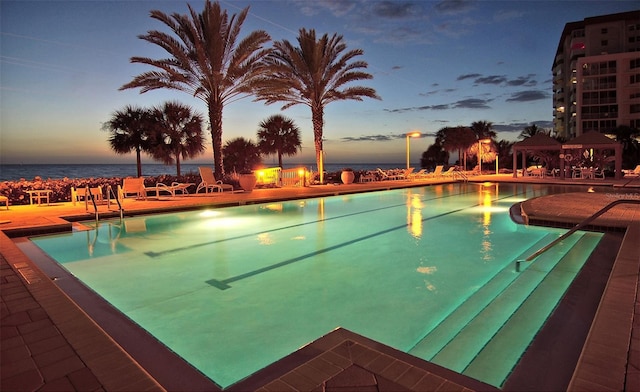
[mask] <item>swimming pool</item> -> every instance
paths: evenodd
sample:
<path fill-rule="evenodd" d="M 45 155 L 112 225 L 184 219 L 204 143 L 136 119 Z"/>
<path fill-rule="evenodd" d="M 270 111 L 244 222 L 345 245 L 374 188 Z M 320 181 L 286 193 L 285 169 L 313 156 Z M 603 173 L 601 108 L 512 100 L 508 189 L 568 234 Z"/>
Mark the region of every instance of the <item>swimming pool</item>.
<path fill-rule="evenodd" d="M 508 209 L 515 202 L 556 191 L 547 186 L 515 184 L 451 184 L 229 208 L 129 218 L 124 221 L 102 221 L 97 229 L 33 238 L 37 245 L 104 298 L 217 383 L 225 388 L 339 326 L 499 387 L 597 243 L 601 235 L 587 232 L 572 237 L 518 274 L 513 261 L 526 256 L 562 234 L 562 230 L 518 226 L 510 220 Z"/>

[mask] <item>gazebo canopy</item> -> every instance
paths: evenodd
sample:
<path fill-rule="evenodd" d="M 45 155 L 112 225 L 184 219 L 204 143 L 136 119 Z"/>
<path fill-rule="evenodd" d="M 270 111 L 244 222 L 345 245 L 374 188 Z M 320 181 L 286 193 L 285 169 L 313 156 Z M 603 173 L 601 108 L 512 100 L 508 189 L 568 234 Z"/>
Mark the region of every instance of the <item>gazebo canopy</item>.
<path fill-rule="evenodd" d="M 561 143 L 555 139 L 544 133 L 536 133 L 535 135 L 527 138 L 520 142 L 515 143 L 513 146 L 514 151 L 519 150 L 561 150 Z"/>
<path fill-rule="evenodd" d="M 615 149 L 619 144 L 618 142 L 597 131 L 590 131 L 574 138 L 561 146 L 565 149 L 579 148 L 608 149 Z"/>

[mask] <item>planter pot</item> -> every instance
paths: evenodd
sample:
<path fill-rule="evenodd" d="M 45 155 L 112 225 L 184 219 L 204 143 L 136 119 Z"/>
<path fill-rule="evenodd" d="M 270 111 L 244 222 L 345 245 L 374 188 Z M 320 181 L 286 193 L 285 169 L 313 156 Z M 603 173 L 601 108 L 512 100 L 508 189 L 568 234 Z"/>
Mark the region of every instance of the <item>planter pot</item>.
<path fill-rule="evenodd" d="M 355 176 L 354 172 L 352 171 L 342 171 L 341 175 L 341 179 L 344 184 L 349 184 L 353 183 Z"/>
<path fill-rule="evenodd" d="M 251 173 L 252 174 L 240 174 L 239 177 L 239 182 L 240 186 L 243 190 L 247 192 L 251 192 L 254 188 L 257 182 L 257 178 L 255 174 Z"/>

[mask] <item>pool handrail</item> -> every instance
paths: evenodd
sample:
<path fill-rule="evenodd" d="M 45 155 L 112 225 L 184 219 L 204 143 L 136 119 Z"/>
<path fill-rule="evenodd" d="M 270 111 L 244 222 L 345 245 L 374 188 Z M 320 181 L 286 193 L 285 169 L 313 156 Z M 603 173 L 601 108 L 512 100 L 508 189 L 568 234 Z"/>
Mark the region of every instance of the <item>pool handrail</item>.
<path fill-rule="evenodd" d="M 525 259 L 516 260 L 516 272 L 520 272 L 520 265 L 524 262 L 530 262 L 532 261 L 551 248 L 577 231 L 581 229 L 596 219 L 615 206 L 622 204 L 640 204 L 640 200 L 634 199 L 619 199 L 610 203 L 576 225 L 564 234 L 542 248 L 535 252 Z"/>

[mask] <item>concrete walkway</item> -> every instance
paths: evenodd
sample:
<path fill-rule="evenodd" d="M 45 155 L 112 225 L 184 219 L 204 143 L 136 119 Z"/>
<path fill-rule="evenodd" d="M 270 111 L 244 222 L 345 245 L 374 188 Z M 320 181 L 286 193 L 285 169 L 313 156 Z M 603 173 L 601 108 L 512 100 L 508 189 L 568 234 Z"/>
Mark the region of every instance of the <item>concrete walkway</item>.
<path fill-rule="evenodd" d="M 82 204 L 58 203 L 41 206 L 14 206 L 0 212 L 0 285 L 1 391 L 69 390 L 83 391 L 148 390 L 167 390 L 160 384 L 58 288 L 56 284 L 29 259 L 10 238 L 43 232 L 70 230 L 73 221 L 91 219 L 94 211 Z M 230 389 L 235 390 L 429 390 L 443 389 L 468 390 L 496 390 L 488 386 L 344 330 L 337 330 Z M 640 206 L 618 206 L 593 223 L 598 227 L 626 230 L 625 238 L 582 355 L 570 386 L 571 390 L 640 390 L 640 314 L 640 304 L 636 295 L 640 290 L 638 277 L 640 270 Z M 441 179 L 420 182 L 391 181 L 346 185 L 327 185 L 302 188 L 262 189 L 247 193 L 222 194 L 125 201 L 124 208 L 126 215 L 209 207 L 218 207 L 418 186 L 450 181 Z M 472 179 L 476 181 L 507 181 L 596 185 L 610 187 L 611 192 L 554 195 L 528 200 L 522 204 L 522 210 L 530 220 L 564 226 L 574 225 L 616 198 L 640 199 L 640 183 L 597 181 L 593 183 L 536 179 L 513 179 L 509 176 L 485 176 Z M 99 215 L 118 215 L 116 205 L 99 206 Z M 216 385 L 200 385 L 200 390 L 216 390 Z"/>

